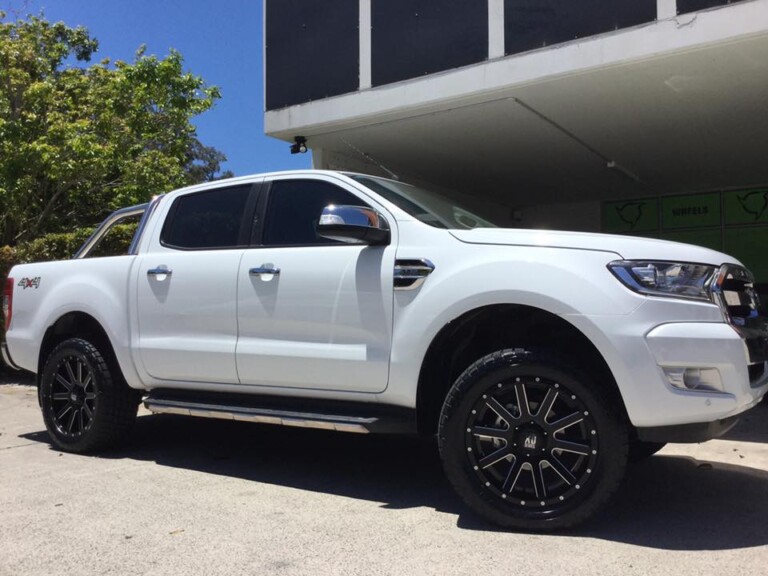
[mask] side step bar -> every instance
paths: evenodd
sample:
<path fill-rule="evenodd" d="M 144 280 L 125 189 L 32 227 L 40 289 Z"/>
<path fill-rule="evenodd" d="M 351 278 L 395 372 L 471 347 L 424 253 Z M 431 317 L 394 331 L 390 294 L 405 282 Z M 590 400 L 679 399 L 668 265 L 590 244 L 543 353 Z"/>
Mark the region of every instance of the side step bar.
<path fill-rule="evenodd" d="M 346 414 L 349 410 L 349 406 L 325 406 L 325 408 L 347 408 L 321 412 L 315 409 L 324 407 L 322 401 L 310 411 L 305 411 L 307 400 L 303 400 L 304 405 L 297 409 L 289 406 L 271 406 L 257 405 L 259 398 L 246 395 L 225 395 L 209 394 L 205 397 L 186 396 L 182 394 L 153 391 L 143 398 L 145 407 L 153 413 L 182 415 L 269 424 L 357 433 L 381 432 L 408 433 L 413 432 L 409 417 L 399 414 L 395 417 L 362 416 Z M 363 407 L 372 407 L 368 404 L 362 406 L 356 405 L 357 412 L 363 412 Z"/>

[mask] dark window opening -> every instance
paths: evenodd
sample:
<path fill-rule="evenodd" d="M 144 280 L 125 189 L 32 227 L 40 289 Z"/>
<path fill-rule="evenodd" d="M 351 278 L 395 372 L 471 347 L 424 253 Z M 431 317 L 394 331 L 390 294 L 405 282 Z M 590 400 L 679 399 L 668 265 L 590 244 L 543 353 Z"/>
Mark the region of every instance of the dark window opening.
<path fill-rule="evenodd" d="M 683 14 L 703 10 L 719 6 L 723 6 L 729 4 L 741 1 L 742 0 L 677 0 L 677 14 Z"/>
<path fill-rule="evenodd" d="M 271 0 L 266 3 L 266 108 L 271 110 L 356 91 L 359 86 L 359 0 L 335 0 L 331 2 L 316 0 Z"/>
<path fill-rule="evenodd" d="M 336 244 L 342 244 L 340 242 L 320 237 L 316 231 L 323 208 L 331 204 L 339 205 L 366 206 L 364 202 L 354 195 L 332 184 L 323 181 L 301 180 L 278 180 L 271 183 L 264 233 L 263 244 L 274 246 Z"/>
<path fill-rule="evenodd" d="M 657 16 L 657 0 L 505 0 L 505 54 L 515 54 L 573 40 L 654 21 Z"/>
<path fill-rule="evenodd" d="M 247 185 L 213 190 L 185 195 L 176 199 L 170 211 L 161 235 L 161 242 L 171 247 L 186 249 L 218 249 L 235 247 L 239 245 L 240 228 L 251 186 Z"/>
<path fill-rule="evenodd" d="M 372 84 L 377 86 L 485 61 L 488 56 L 488 0 L 465 0 L 450 2 L 443 0 L 372 0 L 371 10 L 372 26 Z"/>

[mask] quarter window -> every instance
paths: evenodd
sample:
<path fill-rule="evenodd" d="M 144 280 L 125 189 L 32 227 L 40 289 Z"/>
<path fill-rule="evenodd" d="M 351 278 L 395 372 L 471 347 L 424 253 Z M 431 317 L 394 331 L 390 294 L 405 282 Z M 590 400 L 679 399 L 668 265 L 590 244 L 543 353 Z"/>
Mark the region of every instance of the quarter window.
<path fill-rule="evenodd" d="M 264 233 L 263 244 L 277 246 L 300 245 L 325 245 L 340 244 L 340 242 L 320 237 L 316 231 L 320 216 L 324 208 L 330 204 L 341 205 L 366 206 L 364 202 L 356 196 L 330 183 L 312 180 L 278 180 L 271 183 Z"/>
<path fill-rule="evenodd" d="M 217 189 L 185 195 L 177 198 L 172 206 L 161 235 L 161 242 L 169 247 L 185 249 L 216 249 L 231 248 L 240 245 L 240 231 L 251 186 L 251 184 L 240 186 Z"/>

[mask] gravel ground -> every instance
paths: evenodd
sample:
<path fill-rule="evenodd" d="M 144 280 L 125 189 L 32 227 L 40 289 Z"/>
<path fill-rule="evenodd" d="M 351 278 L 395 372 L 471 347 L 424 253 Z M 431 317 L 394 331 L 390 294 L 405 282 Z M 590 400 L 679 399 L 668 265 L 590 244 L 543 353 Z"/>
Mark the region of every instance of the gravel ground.
<path fill-rule="evenodd" d="M 33 387 L 0 380 L 0 576 L 38 575 L 147 574 L 259 575 L 386 574 L 666 575 L 671 574 L 765 575 L 768 564 L 768 406 L 765 402 L 749 413 L 726 438 L 698 445 L 670 445 L 657 455 L 630 468 L 626 482 L 611 507 L 582 529 L 555 535 L 532 535 L 499 531 L 471 515 L 455 497 L 443 477 L 433 441 L 334 433 L 141 413 L 129 448 L 95 457 L 59 453 L 48 444 Z"/>

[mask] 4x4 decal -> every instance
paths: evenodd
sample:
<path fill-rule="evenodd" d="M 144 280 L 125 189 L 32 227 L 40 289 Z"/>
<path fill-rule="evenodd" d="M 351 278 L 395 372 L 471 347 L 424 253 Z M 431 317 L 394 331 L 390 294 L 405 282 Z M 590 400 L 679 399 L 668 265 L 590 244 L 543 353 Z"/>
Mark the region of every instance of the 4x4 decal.
<path fill-rule="evenodd" d="M 28 288 L 34 288 L 36 289 L 40 287 L 41 277 L 35 277 L 33 278 L 22 278 L 17 285 L 18 286 L 25 290 Z"/>

